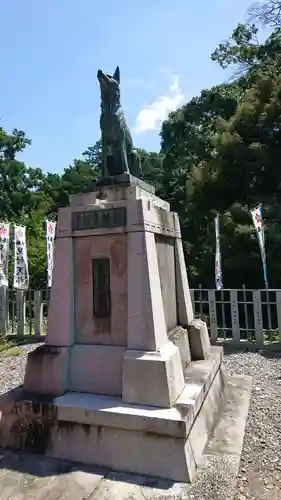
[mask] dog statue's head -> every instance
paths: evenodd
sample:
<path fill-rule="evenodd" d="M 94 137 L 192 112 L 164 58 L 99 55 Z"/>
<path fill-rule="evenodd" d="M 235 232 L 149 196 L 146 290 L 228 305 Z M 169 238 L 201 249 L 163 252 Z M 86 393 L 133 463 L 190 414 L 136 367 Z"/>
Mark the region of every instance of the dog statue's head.
<path fill-rule="evenodd" d="M 102 95 L 106 95 L 109 97 L 119 92 L 120 78 L 120 71 L 118 65 L 113 75 L 103 73 L 103 71 L 99 69 L 97 73 L 97 77 L 100 84 L 101 91 Z"/>

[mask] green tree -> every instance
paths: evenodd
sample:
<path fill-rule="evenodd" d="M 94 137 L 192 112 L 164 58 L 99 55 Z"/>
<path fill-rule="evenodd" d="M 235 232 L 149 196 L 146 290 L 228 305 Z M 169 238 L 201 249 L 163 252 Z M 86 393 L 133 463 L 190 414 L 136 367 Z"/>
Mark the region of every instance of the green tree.
<path fill-rule="evenodd" d="M 31 141 L 27 137 L 24 132 L 16 129 L 10 134 L 7 133 L 0 127 L 0 215 L 2 220 L 19 216 L 24 213 L 28 213 L 31 210 L 36 210 L 40 201 L 38 194 L 38 190 L 44 177 L 43 172 L 38 168 L 33 168 L 27 167 L 24 163 L 17 160 L 16 155 L 24 149 Z"/>
<path fill-rule="evenodd" d="M 157 196 L 162 196 L 163 172 L 163 155 L 155 152 L 148 152 L 143 149 L 137 149 L 140 158 L 141 164 L 141 178 L 155 187 Z"/>
<path fill-rule="evenodd" d="M 46 249 L 45 226 L 46 215 L 44 210 L 38 209 L 36 211 L 32 211 L 29 216 L 19 222 L 26 225 L 27 249 L 28 253 L 28 260 L 30 280 L 30 288 L 35 289 L 45 289 L 47 285 L 47 272 Z"/>
<path fill-rule="evenodd" d="M 258 79 L 262 71 L 279 72 L 281 61 L 281 30 L 278 28 L 272 31 L 269 37 L 262 43 L 259 42 L 259 31 L 255 24 L 240 24 L 234 29 L 230 39 L 218 45 L 218 47 L 211 55 L 212 60 L 218 63 L 223 69 L 233 65 L 236 70 L 234 74 L 236 77 L 236 82 L 240 88 L 247 89 Z"/>
<path fill-rule="evenodd" d="M 281 231 L 279 225 L 280 208 L 276 201 L 280 191 L 280 177 L 278 165 L 280 154 L 280 105 L 281 99 L 280 74 L 280 31 L 275 29 L 262 45 L 258 40 L 257 27 L 239 24 L 229 40 L 219 46 L 211 57 L 224 68 L 232 64 L 236 72 L 231 82 L 205 91 L 171 115 L 163 125 L 161 133 L 164 162 L 164 175 L 165 189 L 174 209 L 180 213 L 188 267 L 193 285 L 200 282 L 209 287 L 214 285 L 214 219 L 218 210 L 221 214 L 223 269 L 225 285 L 238 287 L 245 283 L 249 286 L 263 286 L 262 268 L 259 249 L 249 210 L 259 202 L 263 202 L 266 227 L 266 241 L 269 257 L 270 280 L 271 286 L 280 286 L 280 266 L 274 258 Z"/>
<path fill-rule="evenodd" d="M 41 193 L 49 203 L 49 208 L 48 213 L 55 216 L 59 207 L 68 205 L 70 195 L 83 190 L 88 183 L 100 177 L 101 169 L 101 142 L 97 141 L 93 146 L 89 146 L 82 154 L 82 158 L 74 159 L 72 165 L 64 169 L 63 173 L 60 175 L 56 173 L 47 173 L 44 177 L 41 187 Z"/>
<path fill-rule="evenodd" d="M 213 157 L 215 150 L 212 139 L 216 132 L 216 121 L 222 118 L 227 119 L 232 116 L 235 111 L 238 102 L 243 92 L 237 83 L 228 84 L 220 85 L 208 90 L 203 90 L 199 97 L 194 98 L 180 109 L 171 114 L 168 120 L 163 123 L 161 134 L 161 150 L 164 157 L 163 166 L 164 170 L 163 179 L 163 188 L 164 196 L 171 204 L 172 209 L 179 213 L 181 222 L 185 250 L 187 257 L 187 263 L 192 277 L 200 275 L 201 271 L 198 266 L 197 254 L 204 255 L 204 262 L 211 261 L 209 256 L 212 252 L 212 244 L 205 246 L 205 233 L 203 229 L 207 224 L 208 215 L 199 204 L 195 205 L 187 188 L 190 176 L 195 168 Z M 197 175 L 201 174 L 199 169 Z"/>

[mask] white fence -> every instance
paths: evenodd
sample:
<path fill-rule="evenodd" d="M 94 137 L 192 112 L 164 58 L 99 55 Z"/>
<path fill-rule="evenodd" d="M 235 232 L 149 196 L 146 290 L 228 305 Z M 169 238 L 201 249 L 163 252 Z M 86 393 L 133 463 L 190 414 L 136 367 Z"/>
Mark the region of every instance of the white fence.
<path fill-rule="evenodd" d="M 191 290 L 191 295 L 196 316 L 200 317 L 206 321 L 208 325 L 212 343 L 231 343 L 238 346 L 249 344 L 253 344 L 258 348 L 262 348 L 265 344 L 272 343 L 279 343 L 281 339 L 281 289 L 260 290 L 246 289 L 244 287 L 241 289 L 226 289 L 222 290 L 206 289 L 200 288 Z"/>
<path fill-rule="evenodd" d="M 281 343 L 281 289 L 267 290 L 252 290 L 244 288 L 238 289 L 225 289 L 220 291 L 200 288 L 191 290 L 191 295 L 196 316 L 201 318 L 207 322 L 212 343 L 230 344 L 239 347 L 251 344 L 257 348 L 261 348 L 267 343 L 276 344 Z M 0 287 L 0 335 L 14 335 L 18 337 L 30 336 L 43 340 L 46 333 L 47 312 L 49 297 L 49 291 L 29 290 L 25 292 L 10 290 Z"/>
<path fill-rule="evenodd" d="M 0 287 L 0 335 L 13 335 L 20 337 L 32 336 L 35 340 L 36 338 L 44 340 L 46 332 L 47 312 L 49 297 L 49 291 L 43 291 L 33 290 L 21 291 L 9 290 L 4 287 Z"/>

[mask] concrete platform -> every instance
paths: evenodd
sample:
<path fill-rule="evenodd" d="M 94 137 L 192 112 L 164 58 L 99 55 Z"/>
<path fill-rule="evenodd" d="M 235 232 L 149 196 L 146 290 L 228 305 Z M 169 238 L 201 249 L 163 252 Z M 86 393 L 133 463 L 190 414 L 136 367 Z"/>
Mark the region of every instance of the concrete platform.
<path fill-rule="evenodd" d="M 113 472 L 109 470 L 89 465 L 85 466 L 47 457 L 41 457 L 28 453 L 16 452 L 0 449 L 0 482 L 1 500 L 15 499 L 26 500 L 33 498 L 39 500 L 82 500 L 86 498 L 93 500 L 125 500 L 129 498 L 133 500 L 140 500 L 144 498 L 150 500 L 169 499 L 173 498 L 189 500 L 196 498 L 203 500 L 231 500 L 235 492 L 235 476 L 237 475 L 251 393 L 251 378 L 243 376 L 236 376 L 227 379 L 223 403 L 212 434 L 204 451 L 198 469 L 196 480 L 193 484 L 185 484 L 152 478 L 142 475 Z"/>
<path fill-rule="evenodd" d="M 168 409 L 147 406 L 124 404 L 120 398 L 71 392 L 59 397 L 51 398 L 25 393 L 21 387 L 0 397 L 0 407 L 2 414 L 0 429 L 0 446 L 40 453 L 48 456 L 107 467 L 116 470 L 126 471 L 139 474 L 151 475 L 176 481 L 188 482 L 192 481 L 214 423 L 215 416 L 221 400 L 224 388 L 224 379 L 221 367 L 222 357 L 222 348 L 213 347 L 207 360 L 192 362 L 188 365 L 185 375 L 186 385 L 174 407 Z"/>

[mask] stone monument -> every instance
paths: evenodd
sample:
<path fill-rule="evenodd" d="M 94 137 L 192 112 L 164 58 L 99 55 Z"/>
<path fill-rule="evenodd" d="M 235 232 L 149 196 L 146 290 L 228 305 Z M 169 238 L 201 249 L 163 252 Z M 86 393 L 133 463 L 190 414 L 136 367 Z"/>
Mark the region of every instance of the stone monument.
<path fill-rule="evenodd" d="M 0 446 L 33 451 L 55 457 L 104 466 L 112 469 L 150 475 L 184 482 L 192 480 L 213 424 L 224 388 L 221 366 L 223 349 L 210 346 L 206 324 L 194 318 L 185 264 L 178 215 L 170 211 L 169 204 L 155 196 L 154 188 L 133 175 L 140 171 L 141 166 L 120 106 L 119 73 L 117 69 L 113 76 L 98 72 L 102 97 L 103 177 L 81 193 L 71 196 L 70 206 L 59 209 L 54 260 L 53 282 L 50 299 L 46 342 L 28 355 L 24 385 L 1 396 Z"/>

